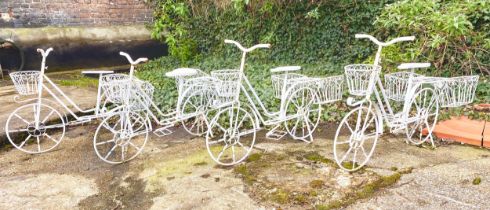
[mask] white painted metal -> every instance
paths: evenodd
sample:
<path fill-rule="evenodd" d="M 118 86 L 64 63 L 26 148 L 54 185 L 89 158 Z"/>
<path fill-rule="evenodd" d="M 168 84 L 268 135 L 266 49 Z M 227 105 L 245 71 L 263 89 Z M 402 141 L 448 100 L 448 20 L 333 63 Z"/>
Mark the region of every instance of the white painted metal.
<path fill-rule="evenodd" d="M 46 68 L 46 58 L 53 49 L 50 48 L 45 51 L 41 49 L 36 50 L 42 55 L 41 67 L 40 71 L 19 72 L 10 73 L 19 95 L 27 96 L 37 94 L 37 97 L 20 101 L 16 95 L 15 102 L 27 102 L 29 103 L 16 109 L 9 117 L 6 124 L 5 129 L 9 141 L 19 150 L 29 153 L 41 153 L 49 151 L 55 148 L 60 143 L 64 136 L 66 126 L 78 124 L 90 121 L 97 118 L 112 114 L 119 109 L 114 109 L 113 112 L 102 112 L 98 107 L 86 110 L 82 109 L 71 99 L 54 83 L 44 74 Z M 67 112 L 75 120 L 67 122 L 63 112 Z M 44 90 L 55 100 L 44 99 L 42 95 Z M 97 105 L 100 105 L 101 95 L 100 87 L 97 99 Z M 89 114 L 80 117 L 77 113 Z M 61 108 L 61 110 L 56 109 Z"/>
<path fill-rule="evenodd" d="M 253 147 L 257 131 L 261 129 L 261 125 L 274 127 L 265 135 L 269 138 L 278 139 L 288 134 L 295 139 L 307 142 L 313 141 L 313 132 L 317 127 L 321 111 L 320 102 L 329 102 L 339 100 L 338 94 L 333 94 L 333 88 L 338 88 L 336 92 L 341 92 L 342 88 L 341 77 L 321 78 L 312 78 L 297 74 L 288 73 L 302 68 L 298 66 L 290 66 L 274 68 L 270 72 L 281 73 L 272 75 L 272 79 L 275 97 L 280 99 L 280 109 L 276 112 L 270 112 L 265 106 L 245 74 L 245 62 L 247 53 L 259 48 L 270 48 L 269 44 L 261 44 L 248 48 L 243 47 L 239 42 L 225 39 L 225 43 L 233 44 L 243 52 L 239 70 L 222 70 L 214 71 L 210 74 L 218 80 L 216 87 L 217 96 L 213 103 L 213 107 L 219 110 L 211 121 L 206 137 L 208 152 L 218 164 L 227 165 L 233 165 L 245 160 Z M 285 127 L 286 131 L 280 130 L 281 125 Z M 327 82 L 332 82 L 333 86 L 329 87 Z M 239 96 L 244 96 L 242 101 Z M 322 94 L 323 98 L 318 97 Z M 243 100 L 247 102 L 242 104 Z"/>
<path fill-rule="evenodd" d="M 358 99 L 350 96 L 347 100 L 348 105 L 357 107 L 345 116 L 337 130 L 334 142 L 334 157 L 340 168 L 349 171 L 357 170 L 366 165 L 373 153 L 378 136 L 383 133 L 383 121 L 385 121 L 391 132 L 405 131 L 407 137 L 406 141 L 418 145 L 429 141 L 434 148 L 432 132 L 437 121 L 438 111 L 440 105 L 448 107 L 469 103 L 473 100 L 474 92 L 478 77 L 463 77 L 460 84 L 452 85 L 453 78 L 426 77 L 415 73 L 415 69 L 429 67 L 430 63 L 407 63 L 399 65 L 398 69 L 405 70 L 410 69 L 410 72 L 398 72 L 385 75 L 385 90 L 380 78 L 380 59 L 382 48 L 403 41 L 412 41 L 415 37 L 404 37 L 396 38 L 388 42 L 381 42 L 369 35 L 361 34 L 356 34 L 355 38 L 367 38 L 379 46 L 373 65 L 361 64 L 349 65 L 345 67 L 345 74 L 350 94 L 362 98 Z M 388 99 L 403 102 L 403 109 L 395 114 Z M 354 121 L 356 125 L 348 125 Z M 372 146 L 368 150 L 364 146 Z M 344 137 L 347 132 L 347 141 Z M 373 92 L 375 101 L 373 101 Z"/>

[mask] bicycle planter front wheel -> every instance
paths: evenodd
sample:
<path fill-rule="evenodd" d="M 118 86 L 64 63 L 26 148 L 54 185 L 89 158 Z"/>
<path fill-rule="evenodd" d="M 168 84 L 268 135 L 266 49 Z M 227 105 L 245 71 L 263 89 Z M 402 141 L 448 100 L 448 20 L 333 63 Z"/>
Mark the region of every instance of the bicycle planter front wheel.
<path fill-rule="evenodd" d="M 98 157 L 104 161 L 111 164 L 119 164 L 133 159 L 141 153 L 148 139 L 149 135 L 148 133 L 150 129 L 149 124 L 149 119 L 146 115 L 135 112 L 122 111 L 120 112 L 105 118 L 98 127 L 94 136 L 94 148 Z"/>
<path fill-rule="evenodd" d="M 433 89 L 429 88 L 424 88 L 415 93 L 413 98 L 411 100 L 408 107 L 405 111 L 406 133 L 407 140 L 415 145 L 419 145 L 425 142 L 430 141 L 433 147 L 434 145 L 432 133 L 437 122 L 438 113 L 439 109 L 438 97 L 436 93 Z"/>
<path fill-rule="evenodd" d="M 45 104 L 32 103 L 24 105 L 18 108 L 11 114 L 7 120 L 5 130 L 10 143 L 16 148 L 24 152 L 32 154 L 44 153 L 50 151 L 59 145 L 65 134 L 65 122 L 62 114 L 52 107 Z M 16 141 L 16 139 L 20 139 L 20 141 Z"/>
<path fill-rule="evenodd" d="M 228 166 L 237 164 L 246 159 L 252 150 L 255 142 L 256 137 L 257 125 L 255 121 L 256 118 L 253 112 L 251 113 L 240 107 L 231 106 L 221 109 L 216 115 L 211 122 L 206 135 L 206 144 L 208 152 L 212 159 L 218 164 Z"/>
<path fill-rule="evenodd" d="M 334 157 L 339 167 L 347 171 L 354 171 L 358 170 L 367 164 L 374 152 L 378 138 L 380 133 L 381 127 L 378 123 L 378 116 L 373 110 L 366 107 L 357 107 L 345 116 L 338 127 L 334 141 Z"/>
<path fill-rule="evenodd" d="M 295 139 L 304 141 L 310 143 L 313 139 L 313 133 L 318 125 L 320 119 L 321 109 L 316 92 L 309 88 L 301 88 L 294 91 L 288 99 L 285 108 L 286 116 L 297 115 L 299 116 L 283 123 L 289 135 Z"/>

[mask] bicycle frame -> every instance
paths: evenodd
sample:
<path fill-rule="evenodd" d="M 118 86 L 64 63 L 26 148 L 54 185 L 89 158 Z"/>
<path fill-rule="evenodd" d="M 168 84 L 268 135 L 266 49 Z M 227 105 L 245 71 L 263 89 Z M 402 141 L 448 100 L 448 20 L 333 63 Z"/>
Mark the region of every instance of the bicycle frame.
<path fill-rule="evenodd" d="M 239 43 L 235 41 L 231 40 L 225 40 L 225 43 L 232 44 L 236 45 L 242 52 L 241 65 L 240 63 L 239 75 L 240 91 L 237 91 L 237 96 L 235 97 L 238 101 L 239 95 L 243 92 L 247 99 L 252 110 L 261 123 L 267 126 L 271 125 L 275 125 L 281 122 L 293 119 L 298 117 L 299 115 L 286 116 L 283 118 L 281 118 L 281 113 L 285 110 L 283 109 L 286 100 L 283 100 L 286 98 L 282 98 L 281 103 L 281 107 L 280 111 L 276 112 L 270 112 L 265 106 L 250 82 L 246 76 L 244 70 L 246 57 L 247 53 L 252 51 L 258 48 L 270 48 L 270 44 L 260 44 L 253 46 L 249 48 L 245 48 Z M 232 106 L 236 106 L 240 107 L 240 103 L 236 101 L 232 102 Z M 260 123 L 257 124 L 258 128 L 260 129 Z M 287 97 L 286 93 L 283 97 Z M 251 92 L 251 94 L 248 93 Z"/>
<path fill-rule="evenodd" d="M 35 127 L 39 128 L 40 119 L 39 121 L 40 110 L 41 105 L 42 107 L 43 95 L 42 97 L 43 90 L 46 90 L 50 96 L 54 98 L 56 102 L 64 108 L 69 114 L 75 118 L 75 123 L 89 121 L 95 118 L 103 117 L 100 114 L 100 100 L 102 96 L 101 91 L 100 85 L 99 85 L 96 102 L 96 107 L 91 109 L 87 109 L 85 110 L 81 108 L 69 97 L 52 81 L 45 75 L 45 71 L 47 68 L 45 65 L 46 58 L 53 49 L 49 47 L 49 49 L 45 51 L 41 49 L 37 49 L 42 55 L 41 71 L 38 86 L 38 94 L 36 99 L 37 107 L 35 115 Z M 85 113 L 89 113 L 93 112 L 93 115 L 81 116 L 77 115 L 76 112 Z M 68 107 L 67 104 L 61 99 L 62 98 L 68 102 L 69 106 L 74 107 L 74 110 Z M 44 84 L 45 80 L 54 90 L 54 91 L 50 89 L 50 87 Z M 101 84 L 100 76 L 99 78 L 99 84 Z M 57 94 L 62 96 L 58 98 Z M 112 113 L 112 111 L 108 113 Z"/>
<path fill-rule="evenodd" d="M 368 93 L 365 98 L 357 102 L 354 102 L 354 98 L 350 97 L 347 101 L 348 106 L 362 106 L 367 100 L 370 109 L 373 103 L 371 99 L 373 91 L 376 99 L 375 110 L 378 116 L 379 123 L 381 128 L 381 133 L 383 130 L 383 117 L 387 123 L 389 127 L 394 127 L 399 124 L 394 125 L 395 117 L 389 117 L 391 116 L 395 116 L 394 112 L 387 96 L 386 97 L 386 92 L 380 77 L 380 72 L 376 72 L 371 76 L 368 87 Z M 374 65 L 377 66 L 381 63 L 380 58 L 382 51 L 383 47 L 389 46 L 398 42 L 407 41 L 412 41 L 416 38 L 412 36 L 408 37 L 402 37 L 396 38 L 388 42 L 381 42 L 372 36 L 365 34 L 356 34 L 355 37 L 358 38 L 365 38 L 369 39 L 373 42 L 378 45 L 377 52 L 375 58 Z M 420 84 L 413 85 L 413 76 L 410 76 L 408 85 L 409 89 L 404 97 L 407 99 L 411 99 L 416 90 Z M 401 114 L 403 114 L 406 110 L 407 105 L 410 101 L 405 99 L 403 110 Z M 402 129 L 405 127 L 401 127 L 398 129 Z"/>

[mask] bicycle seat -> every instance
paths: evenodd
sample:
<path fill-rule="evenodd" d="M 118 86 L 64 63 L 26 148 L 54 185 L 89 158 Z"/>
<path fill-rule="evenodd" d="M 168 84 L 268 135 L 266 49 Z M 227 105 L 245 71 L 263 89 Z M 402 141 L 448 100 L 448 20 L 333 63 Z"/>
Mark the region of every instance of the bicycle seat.
<path fill-rule="evenodd" d="M 199 71 L 198 69 L 188 68 L 178 68 L 174 70 L 166 73 L 164 74 L 168 77 L 183 77 L 196 75 Z"/>
<path fill-rule="evenodd" d="M 430 67 L 432 65 L 429 63 L 403 63 L 401 64 L 397 67 L 397 68 L 401 70 L 411 69 L 426 68 Z"/>
<path fill-rule="evenodd" d="M 301 66 L 280 66 L 282 67 L 277 67 L 270 70 L 270 71 L 274 73 L 278 72 L 282 72 L 297 71 L 301 69 Z"/>

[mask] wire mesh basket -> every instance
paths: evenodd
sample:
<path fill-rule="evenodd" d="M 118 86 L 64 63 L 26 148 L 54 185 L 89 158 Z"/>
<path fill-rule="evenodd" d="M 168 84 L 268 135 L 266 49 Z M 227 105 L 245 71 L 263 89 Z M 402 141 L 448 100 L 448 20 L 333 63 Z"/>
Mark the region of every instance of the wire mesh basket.
<path fill-rule="evenodd" d="M 385 79 L 386 97 L 392 100 L 397 101 L 404 101 L 408 88 L 408 81 L 411 76 L 413 78 L 423 76 L 415 73 L 409 72 L 402 71 L 404 72 L 399 72 L 387 74 L 385 75 Z"/>
<path fill-rule="evenodd" d="M 231 102 L 238 100 L 240 88 L 240 74 L 241 74 L 239 70 L 229 69 L 224 70 L 217 70 L 211 72 L 211 76 L 216 79 L 216 83 L 214 85 L 216 91 L 217 97 L 217 101 L 218 105 Z"/>
<path fill-rule="evenodd" d="M 443 82 L 439 83 L 436 88 L 438 92 L 439 99 L 439 103 L 441 107 L 456 107 L 466 105 L 474 101 L 475 94 L 476 88 L 478 84 L 479 76 L 475 75 L 476 76 L 464 76 L 448 78 L 443 79 Z"/>
<path fill-rule="evenodd" d="M 40 71 L 21 71 L 17 72 L 13 72 L 9 74 L 18 93 L 18 94 L 23 95 L 30 95 L 37 94 L 38 92 L 38 84 L 40 80 Z"/>
<path fill-rule="evenodd" d="M 307 77 L 305 76 L 300 74 L 296 74 L 292 73 L 293 74 L 277 74 L 271 75 L 272 84 L 273 86 L 274 96 L 280 100 L 282 96 L 285 91 L 295 83 L 299 81 L 299 79 L 303 79 Z"/>
<path fill-rule="evenodd" d="M 380 72 L 381 68 L 380 66 L 371 65 L 367 64 L 351 64 L 353 65 L 348 65 L 344 67 L 345 72 L 345 76 L 349 92 L 351 95 L 360 96 L 364 96 L 369 94 L 369 87 L 372 81 L 374 83 L 374 77 Z"/>
<path fill-rule="evenodd" d="M 100 84 L 104 94 L 108 101 L 114 104 L 127 106 L 130 110 L 140 110 L 148 108 L 152 101 L 153 94 L 154 88 L 150 83 L 136 79 L 130 80 L 128 75 L 120 74 L 110 74 L 102 77 L 102 83 Z"/>
<path fill-rule="evenodd" d="M 342 99 L 343 89 L 344 79 L 345 78 L 341 75 L 337 76 L 333 76 L 324 78 L 315 78 L 318 80 L 314 81 L 319 99 L 319 103 L 323 104 L 332 102 L 337 101 Z"/>
<path fill-rule="evenodd" d="M 188 76 L 183 76 L 175 77 L 177 85 L 177 89 L 179 93 L 183 93 L 183 91 L 185 91 L 191 86 L 193 86 L 201 82 L 203 82 L 209 80 L 209 75 L 200 70 L 196 69 L 197 70 L 197 74 Z"/>

